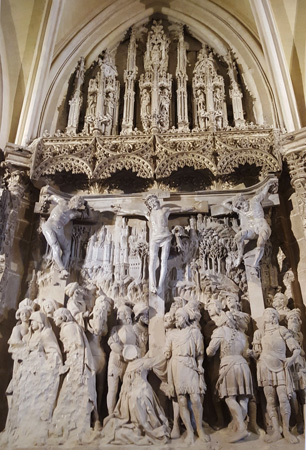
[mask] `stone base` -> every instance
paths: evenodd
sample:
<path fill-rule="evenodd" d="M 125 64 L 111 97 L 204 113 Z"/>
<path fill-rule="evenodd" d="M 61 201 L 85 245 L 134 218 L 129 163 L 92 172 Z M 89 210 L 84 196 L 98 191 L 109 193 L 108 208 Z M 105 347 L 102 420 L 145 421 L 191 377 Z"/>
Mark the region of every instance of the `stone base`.
<path fill-rule="evenodd" d="M 295 444 L 289 444 L 284 438 L 272 444 L 264 442 L 264 433 L 262 430 L 260 436 L 252 433 L 242 441 L 234 443 L 228 443 L 227 440 L 228 433 L 226 428 L 219 431 L 213 431 L 210 427 L 205 427 L 205 431 L 211 436 L 211 442 L 206 444 L 197 439 L 193 445 L 186 445 L 184 442 L 184 435 L 179 439 L 172 440 L 169 444 L 163 445 L 148 445 L 144 446 L 130 445 L 115 445 L 111 444 L 107 445 L 99 443 L 99 438 L 91 444 L 85 444 L 81 446 L 74 445 L 70 446 L 66 445 L 56 446 L 35 447 L 36 450 L 60 450 L 64 448 L 76 450 L 116 450 L 120 449 L 137 450 L 156 450 L 160 449 L 167 450 L 186 450 L 190 449 L 199 450 L 234 450 L 238 448 L 241 450 L 250 450 L 250 446 L 254 450 L 287 450 L 291 448 L 295 450 L 305 450 L 305 440 L 304 435 L 299 435 L 299 443 Z M 16 450 L 24 450 L 21 447 Z"/>

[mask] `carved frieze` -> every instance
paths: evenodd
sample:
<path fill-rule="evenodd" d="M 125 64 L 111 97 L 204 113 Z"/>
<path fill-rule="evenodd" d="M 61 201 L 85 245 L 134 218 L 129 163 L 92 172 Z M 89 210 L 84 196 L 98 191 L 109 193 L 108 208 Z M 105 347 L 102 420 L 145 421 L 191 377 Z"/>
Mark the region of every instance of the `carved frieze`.
<path fill-rule="evenodd" d="M 142 178 L 153 178 L 154 174 L 153 157 L 153 137 L 149 138 L 144 136 L 116 136 L 118 137 L 106 138 L 96 138 L 96 145 L 95 158 L 96 164 L 93 173 L 93 179 L 103 179 L 107 178 L 113 173 L 122 169 L 130 169 Z"/>
<path fill-rule="evenodd" d="M 281 170 L 281 161 L 278 151 L 278 140 L 273 130 L 250 131 L 242 130 L 228 133 L 223 132 L 183 133 L 158 134 L 149 138 L 142 134 L 131 134 L 127 136 L 96 137 L 64 136 L 42 138 L 33 142 L 29 148 L 33 152 L 32 159 L 31 178 L 35 180 L 48 175 L 70 170 L 73 174 L 84 174 L 91 180 L 106 179 L 117 171 L 124 169 L 130 169 L 142 178 L 162 178 L 170 176 L 172 172 L 184 167 L 192 167 L 196 169 L 209 169 L 213 175 L 221 175 L 233 173 L 239 165 L 252 164 L 260 168 L 262 176 Z"/>

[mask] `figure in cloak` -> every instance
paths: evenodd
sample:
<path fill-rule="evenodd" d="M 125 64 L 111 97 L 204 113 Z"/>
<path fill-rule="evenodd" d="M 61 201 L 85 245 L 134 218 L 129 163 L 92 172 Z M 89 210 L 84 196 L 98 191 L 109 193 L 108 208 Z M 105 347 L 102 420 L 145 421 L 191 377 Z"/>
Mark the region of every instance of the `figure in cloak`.
<path fill-rule="evenodd" d="M 87 338 L 84 332 L 75 320 L 69 310 L 65 308 L 58 308 L 54 314 L 54 319 L 55 323 L 60 329 L 60 338 L 66 358 L 64 366 L 60 373 L 65 375 L 54 412 L 52 421 L 53 425 L 53 434 L 58 438 L 60 443 L 64 443 L 70 438 L 80 443 L 86 442 L 90 439 L 91 429 L 91 416 L 93 411 L 97 410 L 96 397 L 96 388 L 95 365 Z"/>
<path fill-rule="evenodd" d="M 170 431 L 168 421 L 156 395 L 147 379 L 149 371 L 153 370 L 157 375 L 165 373 L 165 360 L 157 357 L 150 358 L 150 357 L 139 358 L 140 350 L 137 346 L 131 345 L 126 345 L 123 351 L 123 357 L 127 365 L 118 402 L 113 413 L 106 418 L 103 425 L 102 436 L 102 442 L 107 444 L 111 443 L 125 445 L 131 444 L 142 445 L 154 444 L 159 445 L 164 445 L 168 442 Z"/>

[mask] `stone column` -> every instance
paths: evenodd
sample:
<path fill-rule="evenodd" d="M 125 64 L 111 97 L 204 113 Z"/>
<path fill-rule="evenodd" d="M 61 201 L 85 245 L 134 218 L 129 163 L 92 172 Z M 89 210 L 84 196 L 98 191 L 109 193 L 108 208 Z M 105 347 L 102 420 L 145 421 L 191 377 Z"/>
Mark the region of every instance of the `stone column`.
<path fill-rule="evenodd" d="M 134 88 L 135 80 L 137 75 L 138 69 L 136 65 L 136 51 L 137 45 L 136 40 L 135 31 L 133 28 L 128 48 L 127 67 L 124 73 L 125 90 L 124 99 L 124 107 L 122 125 L 122 134 L 131 134 L 133 127 L 135 96 Z"/>
<path fill-rule="evenodd" d="M 306 128 L 293 133 L 289 134 L 283 139 L 283 146 L 282 151 L 284 158 L 288 165 L 291 184 L 294 190 L 294 194 L 290 198 L 292 204 L 292 208 L 290 214 L 290 219 L 292 232 L 297 242 L 299 249 L 299 255 L 293 255 L 293 259 L 296 256 L 295 263 L 297 266 L 298 279 L 300 286 L 304 304 L 306 305 L 306 261 L 304 256 L 306 253 L 306 143 Z"/>
<path fill-rule="evenodd" d="M 19 298 L 22 277 L 24 272 L 25 258 L 27 256 L 30 242 L 30 226 L 29 222 L 25 217 L 26 213 L 30 208 L 28 191 L 27 193 L 26 189 L 28 182 L 28 175 L 26 171 L 14 169 L 8 169 L 4 177 L 4 182 L 0 190 L 1 224 L 0 249 L 0 316 L 4 314 L 7 310 L 16 308 Z"/>
<path fill-rule="evenodd" d="M 184 41 L 184 36 L 183 25 L 178 25 L 177 36 L 178 40 L 177 53 L 177 66 L 176 70 L 177 86 L 177 111 L 178 129 L 182 131 L 189 131 L 188 122 L 188 116 L 187 93 L 187 83 L 188 77 L 186 71 L 187 60 L 186 51 L 186 45 Z"/>

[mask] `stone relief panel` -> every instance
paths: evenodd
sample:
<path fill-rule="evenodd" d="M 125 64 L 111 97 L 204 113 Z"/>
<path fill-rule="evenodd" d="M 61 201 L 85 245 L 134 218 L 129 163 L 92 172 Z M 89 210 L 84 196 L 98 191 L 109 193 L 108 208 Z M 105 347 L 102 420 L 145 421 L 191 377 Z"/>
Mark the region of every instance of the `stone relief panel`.
<path fill-rule="evenodd" d="M 8 413 L 5 430 L 0 436 L 1 445 L 11 447 L 57 446 L 94 448 L 171 445 L 219 450 L 231 443 L 264 441 L 275 448 L 282 438 L 289 444 L 301 444 L 306 365 L 301 327 L 303 312 L 298 308 L 293 287 L 294 273 L 275 238 L 274 207 L 279 204 L 277 176 L 282 168 L 278 131 L 266 125 L 253 123 L 250 108 L 245 108 L 248 92 L 231 48 L 224 58 L 193 37 L 184 25 L 163 20 L 153 20 L 127 32 L 124 39 L 115 49 L 104 50 L 89 68 L 86 58 L 81 58 L 71 79 L 65 110 L 60 112 L 59 129 L 52 136 L 47 132 L 26 148 L 7 150 L 7 163 L 22 162 L 30 171 L 31 183 L 41 191 L 34 210 L 38 221 L 32 233 L 37 247 L 25 269 L 28 289 L 16 312 L 16 322 L 8 342 L 13 362 L 12 377 L 7 389 Z M 12 267 L 11 247 L 23 203 L 27 176 L 17 170 L 10 172 L 0 193 L 1 224 L 0 291 L 6 287 L 8 270 Z M 286 157 L 302 216 L 306 216 L 302 156 L 291 154 Z M 189 169 L 206 179 L 199 190 L 196 178 L 191 189 L 185 192 L 180 179 L 173 189 L 169 188 L 171 177 Z M 148 184 L 140 193 L 130 186 L 130 196 L 121 190 L 127 171 Z M 241 185 L 230 177 L 245 166 L 253 166 L 257 185 L 245 179 Z M 108 182 L 114 174 L 119 174 L 118 189 L 108 189 Z"/>
<path fill-rule="evenodd" d="M 257 187 L 233 196 L 230 192 L 187 194 L 173 194 L 159 190 L 132 197 L 123 195 L 66 195 L 48 186 L 43 187 L 35 210 L 41 217 L 42 260 L 31 280 L 36 289 L 29 290 L 30 296 L 21 302 L 16 313 L 17 322 L 9 340 L 9 350 L 14 361 L 13 376 L 6 393 L 9 403 L 9 411 L 1 442 L 10 446 L 57 445 L 162 445 L 177 440 L 185 446 L 200 443 L 216 448 L 218 444 L 212 428 L 226 427 L 225 441 L 232 443 L 255 436 L 264 426 L 266 443 L 274 443 L 284 437 L 289 443 L 299 442 L 297 435 L 302 429 L 300 394 L 304 388 L 305 361 L 302 343 L 300 310 L 287 304 L 290 293 L 290 272 L 284 279 L 284 288 L 264 289 L 268 283 L 266 270 L 271 252 L 269 208 L 277 204 L 277 179 L 271 176 Z M 261 393 L 266 397 L 267 414 L 259 414 L 254 397 Z M 298 428 L 292 432 L 289 425 L 290 415 Z M 276 394 L 279 400 L 281 423 L 276 410 Z M 35 425 L 29 426 L 27 417 L 35 418 Z M 160 382 L 152 383 L 150 371 Z M 228 423 L 225 404 L 232 419 Z"/>

